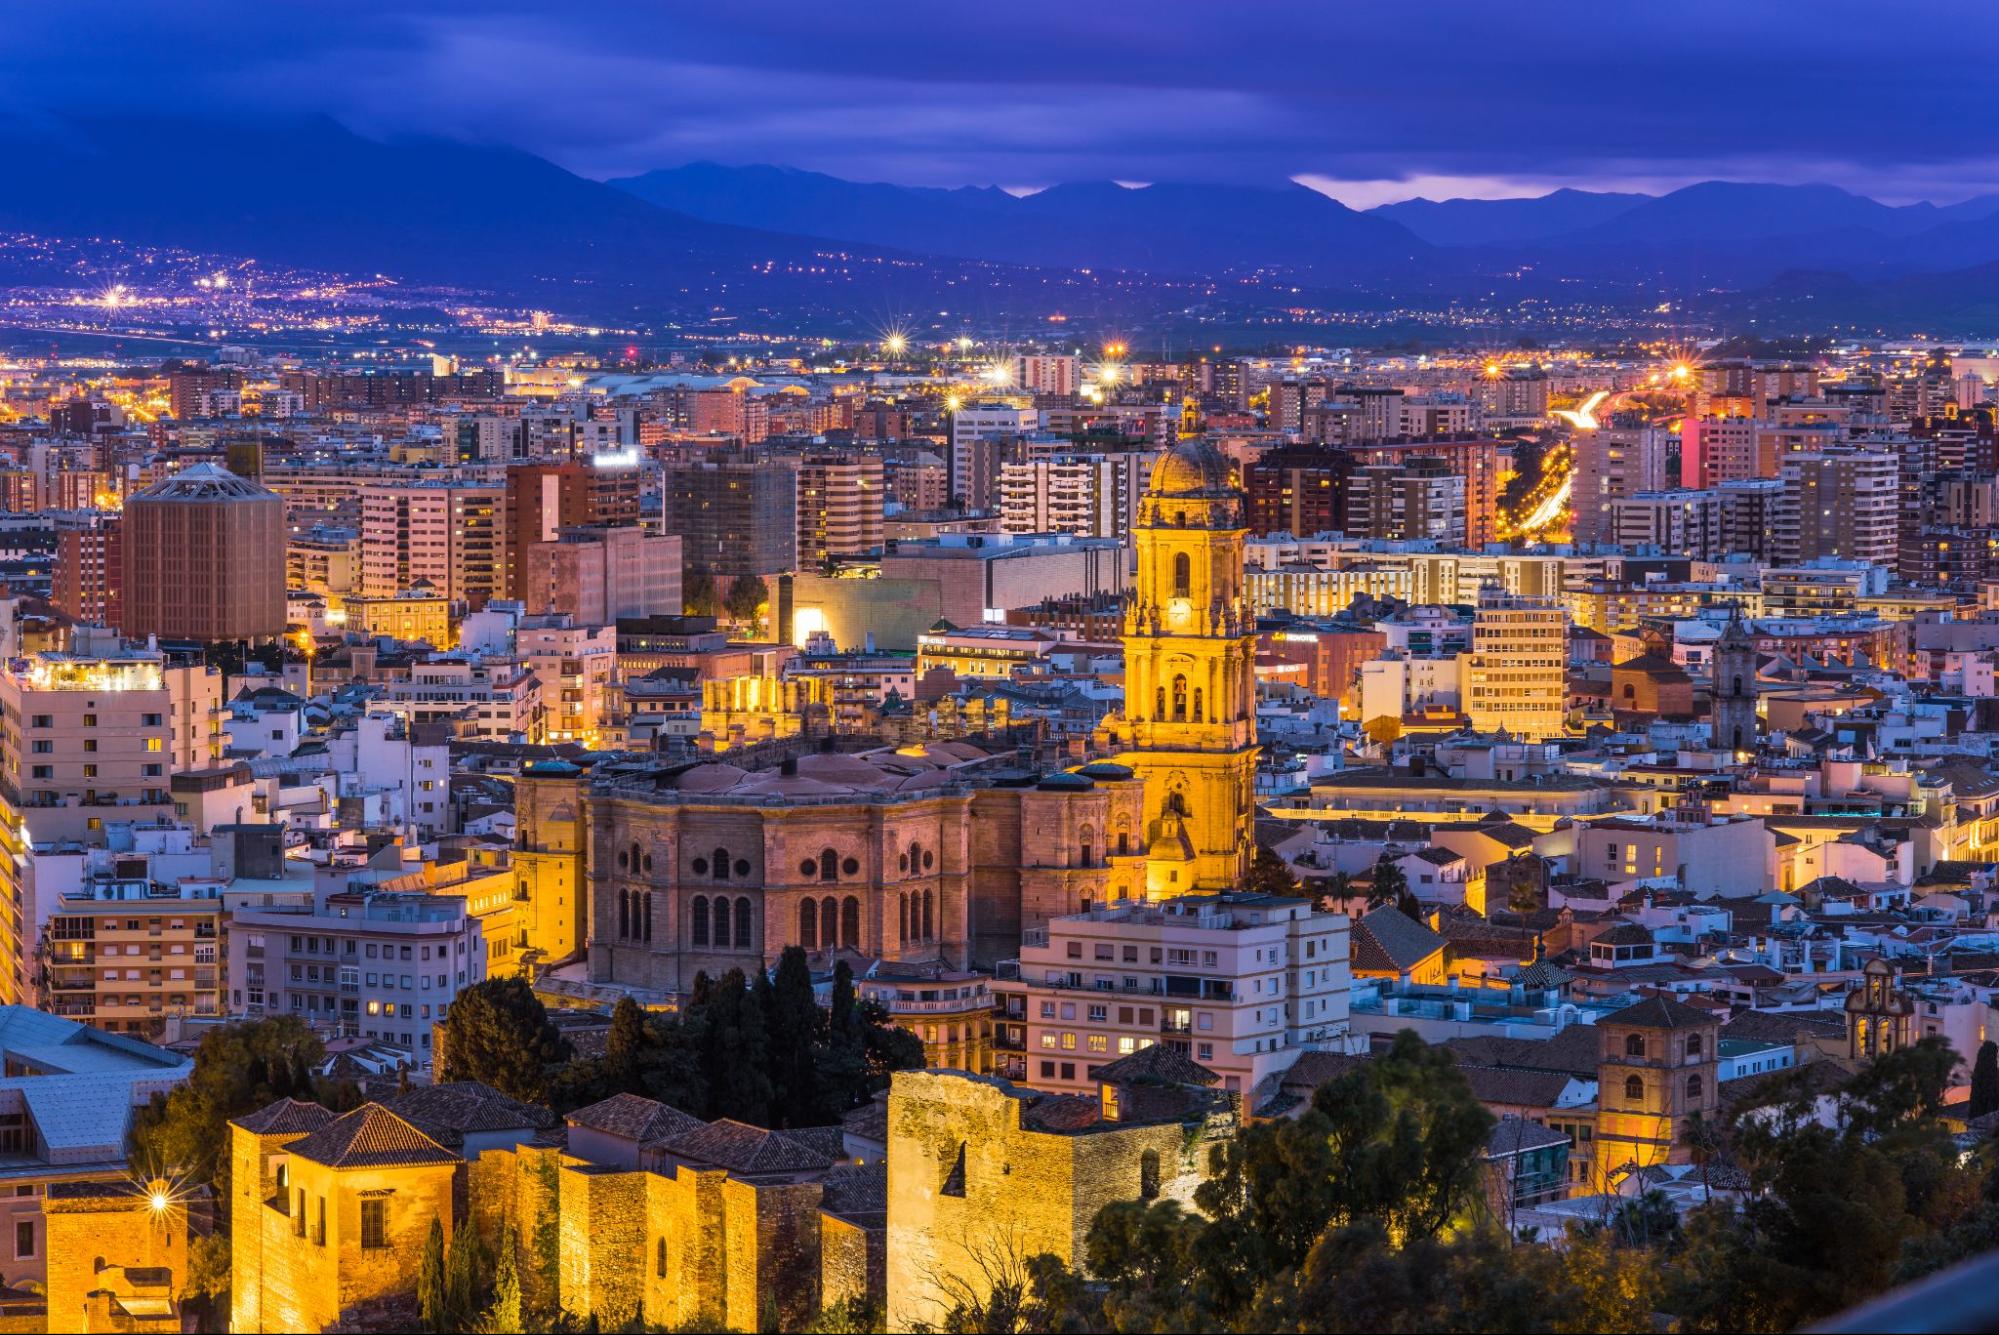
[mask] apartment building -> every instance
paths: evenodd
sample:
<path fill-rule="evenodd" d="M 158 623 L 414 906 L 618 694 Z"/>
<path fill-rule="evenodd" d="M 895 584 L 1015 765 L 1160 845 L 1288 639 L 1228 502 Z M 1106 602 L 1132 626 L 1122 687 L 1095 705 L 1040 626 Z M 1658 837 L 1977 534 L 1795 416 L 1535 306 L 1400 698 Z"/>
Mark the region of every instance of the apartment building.
<path fill-rule="evenodd" d="M 858 556 L 881 550 L 885 492 L 883 461 L 877 453 L 808 453 L 798 460 L 796 501 L 797 559 L 802 566 L 813 567 L 830 558 Z"/>
<path fill-rule="evenodd" d="M 1152 455 L 1141 452 L 1117 454 L 1065 455 L 1001 464 L 999 475 L 1000 528 L 1006 532 L 1020 534 L 1063 532 L 1092 537 L 1120 538 L 1129 533 L 1148 480 Z"/>
<path fill-rule="evenodd" d="M 228 940 L 227 973 L 231 1009 L 251 1016 L 292 1014 L 329 1033 L 389 1042 L 428 1059 L 432 1027 L 459 992 L 487 977 L 487 951 L 481 922 L 462 897 L 416 893 L 356 891 L 330 894 L 312 913 L 238 911 Z"/>
<path fill-rule="evenodd" d="M 506 596 L 508 574 L 507 487 L 480 482 L 428 482 L 410 485 L 374 485 L 363 488 L 360 497 L 360 594 L 374 598 L 394 597 L 423 579 L 450 601 L 478 609 L 489 599 Z"/>
<path fill-rule="evenodd" d="M 1493 732 L 1503 728 L 1514 736 L 1531 740 L 1559 736 L 1565 731 L 1567 691 L 1567 616 L 1558 598 L 1508 594 L 1496 586 L 1487 586 L 1479 596 L 1472 628 L 1472 650 L 1464 656 L 1460 674 L 1462 707 L 1475 731 Z"/>
<path fill-rule="evenodd" d="M 1347 916 L 1316 910 L 1309 899 L 1243 894 L 1186 896 L 1152 903 L 1123 903 L 1053 919 L 1046 928 L 1026 931 L 1019 959 L 1001 964 L 993 986 L 1001 1022 L 996 1047 L 997 1073 L 1044 1090 L 1072 1093 L 1094 1088 L 1099 1067 L 1160 1041 L 1222 1075 L 1225 1089 L 1246 1093 L 1309 1049 L 1345 1050 L 1350 982 Z"/>
<path fill-rule="evenodd" d="M 227 936 L 222 879 L 209 878 L 160 879 L 145 853 L 98 854 L 76 886 L 54 896 L 43 940 L 39 995 L 43 1010 L 114 1033 L 162 1038 L 170 1018 L 213 1017 L 226 1013 L 221 952 Z"/>

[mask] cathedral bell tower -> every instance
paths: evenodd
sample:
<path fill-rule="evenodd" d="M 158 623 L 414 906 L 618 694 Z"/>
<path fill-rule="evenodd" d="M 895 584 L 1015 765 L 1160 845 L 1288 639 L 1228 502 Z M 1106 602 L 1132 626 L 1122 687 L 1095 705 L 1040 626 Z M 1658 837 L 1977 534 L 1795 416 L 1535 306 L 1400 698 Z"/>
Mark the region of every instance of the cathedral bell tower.
<path fill-rule="evenodd" d="M 1711 745 L 1716 749 L 1742 753 L 1756 750 L 1758 733 L 1756 642 L 1742 622 L 1738 608 L 1711 650 Z"/>
<path fill-rule="evenodd" d="M 1226 458 L 1206 442 L 1188 439 L 1158 456 L 1134 528 L 1138 572 L 1125 614 L 1125 703 L 1122 713 L 1105 719 L 1104 732 L 1111 745 L 1124 747 L 1116 759 L 1144 780 L 1148 896 L 1157 899 L 1199 890 L 1240 889 L 1253 851 L 1254 771 L 1257 755 L 1254 670 L 1255 622 L 1244 589 L 1245 497 Z"/>

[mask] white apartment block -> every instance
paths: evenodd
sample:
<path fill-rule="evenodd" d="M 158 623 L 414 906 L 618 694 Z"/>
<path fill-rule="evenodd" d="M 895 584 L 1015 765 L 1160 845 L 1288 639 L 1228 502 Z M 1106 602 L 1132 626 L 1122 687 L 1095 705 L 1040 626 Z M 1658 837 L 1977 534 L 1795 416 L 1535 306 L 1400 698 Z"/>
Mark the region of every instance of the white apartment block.
<path fill-rule="evenodd" d="M 1254 895 L 1208 895 L 1145 903 L 1126 903 L 1053 919 L 1046 928 L 1025 932 L 1019 961 L 1002 966 L 993 986 L 1002 1010 L 1000 1059 L 1015 1079 L 1036 1088 L 1072 1094 L 1092 1089 L 1095 1068 L 1156 1042 L 1167 1042 L 1222 1076 L 1225 1088 L 1247 1094 L 1268 1076 L 1288 1069 L 1302 1050 L 1346 1050 L 1350 980 L 1347 916 L 1316 910 L 1308 899 Z"/>
<path fill-rule="evenodd" d="M 1492 732 L 1503 728 L 1516 737 L 1535 740 L 1563 735 L 1566 710 L 1567 615 L 1558 598 L 1509 594 L 1492 585 L 1481 591 L 1474 617 L 1472 651 L 1464 656 L 1460 674 L 1462 706 L 1476 732 Z"/>
<path fill-rule="evenodd" d="M 1052 458 L 1002 464 L 999 478 L 1001 530 L 1019 534 L 1066 532 L 1084 536 L 1121 538 L 1130 531 L 1139 499 L 1148 484 L 1152 455 L 1133 451 L 1121 454 L 1061 455 Z"/>

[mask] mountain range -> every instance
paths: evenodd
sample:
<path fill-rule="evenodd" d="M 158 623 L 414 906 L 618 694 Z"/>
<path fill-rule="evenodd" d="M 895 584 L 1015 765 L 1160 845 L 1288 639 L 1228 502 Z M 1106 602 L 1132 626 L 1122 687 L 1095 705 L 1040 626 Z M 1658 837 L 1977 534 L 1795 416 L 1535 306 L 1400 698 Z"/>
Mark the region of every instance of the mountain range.
<path fill-rule="evenodd" d="M 970 320 L 1040 319 L 1057 310 L 1105 321 L 1160 323 L 1253 315 L 1286 305 L 1430 309 L 1457 301 L 1582 300 L 1643 312 L 1664 299 L 1689 312 L 1826 329 L 1841 322 L 1999 333 L 1999 195 L 1950 205 L 1889 205 L 1833 186 L 1706 182 L 1659 195 L 1558 190 L 1531 200 L 1413 199 L 1360 212 L 1301 185 L 1067 183 L 1021 196 L 993 188 L 946 189 L 857 182 L 784 167 L 694 163 L 601 183 L 514 148 L 429 139 L 375 141 L 327 120 L 219 124 L 106 117 L 0 124 L 0 228 L 64 237 L 110 237 L 485 292 L 554 310 L 660 321 L 759 312 L 825 327 L 878 323 L 886 310 L 943 310 Z"/>

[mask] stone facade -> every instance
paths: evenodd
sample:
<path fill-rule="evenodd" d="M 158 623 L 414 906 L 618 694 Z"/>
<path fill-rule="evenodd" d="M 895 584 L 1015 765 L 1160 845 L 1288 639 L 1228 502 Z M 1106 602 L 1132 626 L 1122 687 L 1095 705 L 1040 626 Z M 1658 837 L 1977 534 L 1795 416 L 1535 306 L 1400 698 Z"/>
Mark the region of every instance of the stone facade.
<path fill-rule="evenodd" d="M 1002 1080 L 953 1072 L 899 1072 L 895 1077 L 888 1110 L 887 1327 L 895 1331 L 937 1321 L 960 1301 L 990 1292 L 991 1276 L 1045 1251 L 1068 1263 L 1080 1262 L 1088 1229 L 1103 1206 L 1119 1201 L 1169 1197 L 1190 1203 L 1194 1189 L 1207 1174 L 1212 1143 L 1234 1132 L 1235 1119 L 1226 1100 L 1186 1100 L 1182 1112 L 1142 1119 L 1133 1115 L 1142 1100 L 1123 1090 L 1124 1119 L 1116 1117 L 1121 1095 L 1107 1088 L 1099 1100 L 1038 1094 Z"/>
<path fill-rule="evenodd" d="M 1600 1019 L 1595 1026 L 1600 1040 L 1599 1105 L 1593 1151 L 1595 1171 L 1604 1185 L 1613 1185 L 1624 1170 L 1686 1161 L 1690 1152 L 1681 1142 L 1688 1123 L 1697 1114 L 1713 1123 L 1719 1110 L 1718 1052 L 1720 1021 L 1716 1015 L 1662 996 L 1641 1001 Z"/>
<path fill-rule="evenodd" d="M 190 1237 L 186 1201 L 166 1197 L 157 1209 L 152 1186 L 121 1182 L 55 1184 L 45 1203 L 49 1262 L 46 1292 L 49 1331 L 107 1332 L 118 1331 L 177 1333 L 181 1330 L 180 1300 L 185 1288 Z"/>
<path fill-rule="evenodd" d="M 1023 786 L 989 781 L 981 769 L 990 759 L 970 746 L 803 756 L 775 771 L 745 771 L 721 762 L 676 771 L 602 776 L 577 794 L 588 824 L 589 979 L 670 993 L 688 991 L 696 974 L 755 968 L 797 944 L 824 961 L 836 950 L 898 961 L 938 961 L 957 968 L 987 964 L 1014 953 L 1021 931 L 1062 912 L 1143 892 L 1142 786 L 1127 769 L 1099 764 Z"/>
<path fill-rule="evenodd" d="M 580 1320 L 615 1329 L 639 1316 L 654 1324 L 716 1323 L 736 1330 L 801 1324 L 822 1307 L 852 1298 L 880 1309 L 885 1278 L 883 1170 L 851 1163 L 837 1129 L 775 1133 L 731 1122 L 706 1123 L 646 1099 L 625 1094 L 571 1115 L 567 1150 L 540 1139 L 548 1117 L 471 1084 L 413 1090 L 338 1118 L 314 1105 L 285 1100 L 232 1124 L 232 1327 L 319 1332 L 413 1303 L 420 1258 L 433 1217 L 446 1233 L 473 1226 L 492 1249 L 512 1237 L 526 1307 L 557 1305 Z"/>

